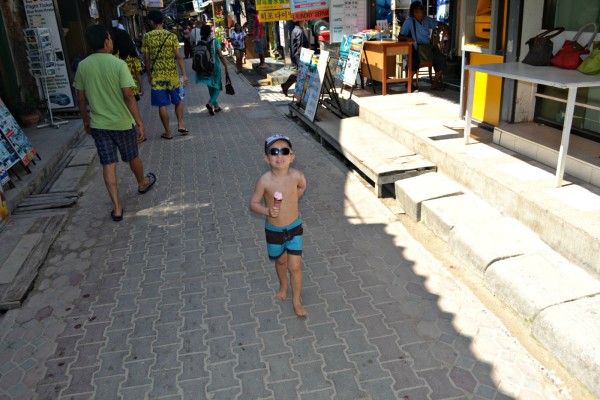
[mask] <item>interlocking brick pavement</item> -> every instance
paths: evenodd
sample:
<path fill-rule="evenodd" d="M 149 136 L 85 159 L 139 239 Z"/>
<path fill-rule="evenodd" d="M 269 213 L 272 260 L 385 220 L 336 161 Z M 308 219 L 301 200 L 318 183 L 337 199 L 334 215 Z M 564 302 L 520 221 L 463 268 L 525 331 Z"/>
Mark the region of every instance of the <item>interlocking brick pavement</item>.
<path fill-rule="evenodd" d="M 349 171 L 296 124 L 283 116 L 270 101 L 284 101 L 276 88 L 255 89 L 233 75 L 236 96 L 221 95 L 222 112 L 211 118 L 204 107 L 208 97 L 206 88 L 192 83 L 187 86 L 185 121 L 192 134 L 169 141 L 159 139 L 162 132 L 156 111 L 150 107 L 147 95 L 140 103 L 149 139 L 140 146 L 145 167 L 159 176 L 155 188 L 141 197 L 125 164 L 119 167 L 120 188 L 126 212 L 124 220 L 117 224 L 109 219 L 110 206 L 99 168 L 85 185 L 84 194 L 41 269 L 38 281 L 22 308 L 5 313 L 0 319 L 0 399 L 10 399 L 365 399 L 558 399 L 569 398 L 568 390 L 527 353 L 495 316 L 410 235 L 392 213 Z M 262 219 L 249 212 L 247 204 L 256 179 L 266 168 L 261 152 L 264 138 L 275 131 L 291 136 L 297 156 L 295 164 L 306 173 L 308 189 L 300 204 L 305 230 L 303 300 L 309 312 L 308 319 L 296 319 L 290 301 L 280 302 L 273 297 L 278 285 L 273 265 L 266 257 Z"/>

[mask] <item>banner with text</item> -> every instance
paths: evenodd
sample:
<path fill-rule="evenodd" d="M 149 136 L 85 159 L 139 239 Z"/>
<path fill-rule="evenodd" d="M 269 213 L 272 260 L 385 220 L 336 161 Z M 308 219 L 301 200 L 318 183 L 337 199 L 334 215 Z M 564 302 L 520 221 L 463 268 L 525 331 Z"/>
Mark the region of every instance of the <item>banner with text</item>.
<path fill-rule="evenodd" d="M 323 18 L 327 18 L 329 15 L 329 0 L 291 0 L 291 8 L 292 16 L 294 20 L 306 20 Z"/>
<path fill-rule="evenodd" d="M 55 64 L 56 74 L 50 78 L 45 78 L 47 87 L 49 104 L 52 109 L 71 107 L 75 107 L 71 85 L 62 45 L 62 31 L 59 31 L 53 0 L 24 0 L 24 6 L 27 18 L 27 23 L 30 28 L 48 28 L 51 35 L 56 60 Z"/>
<path fill-rule="evenodd" d="M 292 15 L 289 8 L 288 9 L 284 9 L 266 10 L 258 11 L 259 17 L 261 22 L 273 22 L 290 20 L 292 19 Z"/>
<path fill-rule="evenodd" d="M 257 11 L 267 10 L 271 10 L 290 9 L 290 0 L 256 0 L 255 3 Z"/>

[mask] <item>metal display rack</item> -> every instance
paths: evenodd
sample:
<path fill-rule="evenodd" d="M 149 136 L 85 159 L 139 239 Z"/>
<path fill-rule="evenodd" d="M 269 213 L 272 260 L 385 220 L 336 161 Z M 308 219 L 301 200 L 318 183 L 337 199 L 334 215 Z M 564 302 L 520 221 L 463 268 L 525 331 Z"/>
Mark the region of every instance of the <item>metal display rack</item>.
<path fill-rule="evenodd" d="M 55 78 L 57 69 L 56 64 L 55 50 L 52 41 L 52 37 L 48 28 L 29 28 L 24 30 L 24 34 L 27 44 L 27 50 L 31 74 L 41 81 L 42 85 L 48 113 L 49 121 L 43 124 L 37 125 L 37 129 L 51 126 L 58 129 L 60 125 L 68 123 L 68 121 L 54 117 L 49 101 L 48 85 L 48 81 Z"/>

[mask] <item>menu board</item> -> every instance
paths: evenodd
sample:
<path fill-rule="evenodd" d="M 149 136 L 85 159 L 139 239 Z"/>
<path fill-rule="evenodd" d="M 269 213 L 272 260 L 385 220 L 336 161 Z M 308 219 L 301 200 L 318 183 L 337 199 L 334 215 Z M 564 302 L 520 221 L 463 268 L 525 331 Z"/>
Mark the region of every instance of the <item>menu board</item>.
<path fill-rule="evenodd" d="M 363 0 L 330 0 L 330 43 L 337 43 L 341 42 L 343 35 L 351 35 L 361 31 L 367 29 L 368 21 L 367 15 L 368 13 L 368 2 Z"/>

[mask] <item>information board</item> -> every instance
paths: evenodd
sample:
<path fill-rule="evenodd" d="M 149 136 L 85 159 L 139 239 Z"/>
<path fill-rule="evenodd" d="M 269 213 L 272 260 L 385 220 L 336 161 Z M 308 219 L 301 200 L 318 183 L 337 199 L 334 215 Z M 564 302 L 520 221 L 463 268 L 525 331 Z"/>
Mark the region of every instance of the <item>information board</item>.
<path fill-rule="evenodd" d="M 55 9 L 53 0 L 23 0 L 24 7 L 27 19 L 28 28 L 48 28 L 52 41 L 56 60 L 55 65 L 56 72 L 52 78 L 46 79 L 49 105 L 51 109 L 56 109 L 75 106 L 68 72 L 68 68 L 62 46 L 62 29 L 59 31 Z"/>
<path fill-rule="evenodd" d="M 342 39 L 343 35 L 351 35 L 361 31 L 367 29 L 368 21 L 367 15 L 368 13 L 368 1 L 346 0 L 330 0 L 330 43 L 339 43 Z"/>

